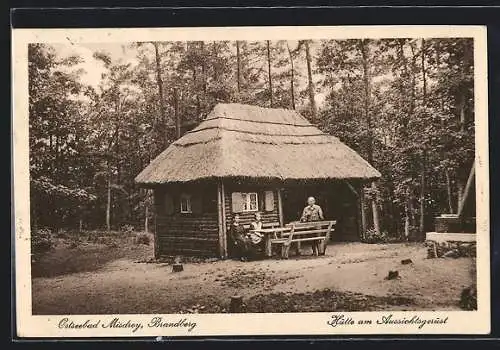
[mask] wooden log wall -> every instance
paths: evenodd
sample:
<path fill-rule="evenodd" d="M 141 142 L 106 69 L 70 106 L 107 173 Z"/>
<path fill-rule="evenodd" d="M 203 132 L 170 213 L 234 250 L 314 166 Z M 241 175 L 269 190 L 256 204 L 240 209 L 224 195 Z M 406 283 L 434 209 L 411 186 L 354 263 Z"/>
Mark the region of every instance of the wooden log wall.
<path fill-rule="evenodd" d="M 156 257 L 177 255 L 196 256 L 219 256 L 219 234 L 217 204 L 217 188 L 215 184 L 207 183 L 205 184 L 193 184 L 161 186 L 155 190 L 155 225 Z M 201 205 L 198 205 L 199 212 L 187 213 L 180 213 L 180 197 L 183 193 L 192 195 L 197 201 L 201 201 Z M 167 193 L 172 199 L 170 210 L 166 210 L 165 200 Z"/>
<path fill-rule="evenodd" d="M 214 256 L 218 255 L 219 250 L 218 239 L 218 224 L 217 213 L 195 217 L 169 216 L 157 216 L 156 225 L 156 236 L 158 248 L 158 254 L 161 256 L 176 255 L 187 255 Z"/>

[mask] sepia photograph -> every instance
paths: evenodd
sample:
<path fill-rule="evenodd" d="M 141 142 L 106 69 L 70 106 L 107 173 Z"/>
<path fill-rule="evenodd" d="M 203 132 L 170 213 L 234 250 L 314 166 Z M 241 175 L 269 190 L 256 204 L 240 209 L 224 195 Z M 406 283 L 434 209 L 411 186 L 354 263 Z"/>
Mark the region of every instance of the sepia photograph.
<path fill-rule="evenodd" d="M 476 220 L 479 206 L 489 201 L 483 188 L 480 204 L 476 176 L 487 171 L 487 144 L 478 149 L 478 136 L 487 142 L 487 134 L 477 132 L 478 117 L 487 125 L 487 116 L 478 115 L 477 90 L 477 31 L 469 35 L 440 35 L 431 29 L 418 35 L 398 30 L 387 36 L 374 30 L 368 37 L 358 34 L 336 37 L 321 33 L 308 36 L 263 34 L 237 37 L 152 35 L 104 42 L 96 36 L 59 35 L 63 40 L 26 42 L 27 97 L 26 146 L 29 177 L 26 231 L 29 236 L 26 258 L 31 315 L 56 317 L 54 329 L 72 331 L 85 328 L 126 329 L 139 334 L 141 329 L 197 328 L 193 317 L 205 314 L 295 314 L 328 313 L 323 322 L 328 328 L 356 322 L 351 313 L 384 312 L 373 325 L 414 325 L 412 332 L 449 322 L 446 312 L 477 313 L 478 305 L 478 260 L 485 249 L 476 248 L 479 235 L 488 248 L 488 209 L 482 213 L 482 227 Z M 74 315 L 151 315 L 144 324 L 122 317 L 74 319 Z"/>

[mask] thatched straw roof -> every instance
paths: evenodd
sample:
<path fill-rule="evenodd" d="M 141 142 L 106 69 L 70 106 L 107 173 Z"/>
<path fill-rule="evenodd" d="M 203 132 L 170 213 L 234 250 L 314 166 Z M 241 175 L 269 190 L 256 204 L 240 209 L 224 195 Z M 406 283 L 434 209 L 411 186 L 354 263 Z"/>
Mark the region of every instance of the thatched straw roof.
<path fill-rule="evenodd" d="M 265 178 L 283 180 L 318 179 L 373 179 L 381 177 L 380 173 L 354 151 L 341 142 L 335 137 L 322 132 L 295 111 L 291 110 L 265 108 L 240 104 L 218 104 L 202 123 L 173 143 L 144 169 L 135 179 L 138 184 L 150 185 L 174 182 L 184 182 L 208 178 L 239 177 Z"/>

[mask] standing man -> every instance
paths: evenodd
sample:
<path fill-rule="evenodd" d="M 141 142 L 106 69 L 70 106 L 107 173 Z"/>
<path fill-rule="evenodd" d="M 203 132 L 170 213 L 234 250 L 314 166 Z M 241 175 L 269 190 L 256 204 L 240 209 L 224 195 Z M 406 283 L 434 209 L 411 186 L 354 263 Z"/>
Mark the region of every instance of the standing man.
<path fill-rule="evenodd" d="M 308 205 L 304 208 L 300 222 L 311 222 L 324 220 L 323 212 L 320 206 L 315 204 L 315 198 L 310 196 L 307 200 Z M 313 252 L 315 255 L 319 255 L 320 248 L 319 244 L 315 241 L 313 241 L 312 246 Z M 297 251 L 300 252 L 300 246 L 297 246 Z M 328 244 L 325 241 L 324 244 Z"/>
<path fill-rule="evenodd" d="M 323 212 L 320 206 L 315 204 L 315 198 L 310 196 L 307 200 L 308 205 L 304 208 L 301 219 L 300 220 L 301 222 L 305 222 L 320 221 L 324 219 Z"/>

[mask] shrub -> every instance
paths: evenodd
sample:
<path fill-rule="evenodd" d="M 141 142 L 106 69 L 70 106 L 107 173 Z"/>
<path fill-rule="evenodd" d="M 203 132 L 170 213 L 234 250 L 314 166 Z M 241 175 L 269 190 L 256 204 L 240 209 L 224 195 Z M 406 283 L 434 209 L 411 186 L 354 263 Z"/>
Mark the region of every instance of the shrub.
<path fill-rule="evenodd" d="M 471 286 L 463 289 L 461 294 L 460 301 L 460 307 L 464 310 L 477 310 L 477 289 L 475 285 L 471 285 Z"/>
<path fill-rule="evenodd" d="M 67 232 L 64 230 L 58 230 L 56 234 L 55 235 L 56 238 L 60 238 L 65 239 L 69 237 L 68 232 Z"/>
<path fill-rule="evenodd" d="M 45 228 L 43 229 L 37 229 L 32 231 L 31 236 L 31 244 L 32 254 L 37 255 L 43 254 L 43 253 L 47 252 L 53 248 L 54 244 L 51 230 Z"/>
<path fill-rule="evenodd" d="M 98 244 L 108 245 L 113 241 L 111 237 L 103 236 L 98 236 L 96 241 L 94 242 Z"/>
<path fill-rule="evenodd" d="M 121 231 L 126 233 L 129 234 L 133 232 L 134 230 L 134 226 L 128 224 L 121 226 Z"/>
<path fill-rule="evenodd" d="M 374 228 L 369 228 L 366 232 L 362 241 L 366 243 L 382 243 L 387 242 L 387 232 L 383 232 L 377 233 Z"/>
<path fill-rule="evenodd" d="M 150 236 L 146 233 L 140 233 L 136 235 L 135 243 L 137 244 L 141 244 L 148 245 L 150 244 Z"/>
<path fill-rule="evenodd" d="M 116 241 L 112 240 L 108 242 L 107 241 L 106 246 L 109 248 L 116 248 L 118 247 L 118 243 Z"/>

